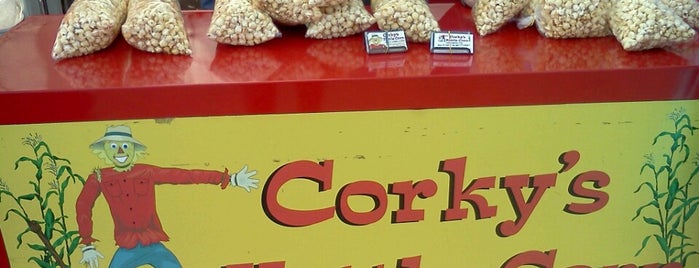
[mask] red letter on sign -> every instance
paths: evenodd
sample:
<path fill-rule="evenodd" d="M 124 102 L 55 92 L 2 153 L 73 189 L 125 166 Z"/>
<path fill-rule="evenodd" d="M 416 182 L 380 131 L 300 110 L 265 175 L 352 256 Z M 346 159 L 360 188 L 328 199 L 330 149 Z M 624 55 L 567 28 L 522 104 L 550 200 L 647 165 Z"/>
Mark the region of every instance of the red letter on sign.
<path fill-rule="evenodd" d="M 594 188 L 599 189 L 608 186 L 610 182 L 610 178 L 606 173 L 599 171 L 589 171 L 578 175 L 574 178 L 569 187 L 570 194 L 577 197 L 593 199 L 595 201 L 586 204 L 580 203 L 572 203 L 568 204 L 564 207 L 564 211 L 573 214 L 588 214 L 600 210 L 607 204 L 609 197 L 606 192 L 588 189 L 583 187 L 583 183 L 588 182 L 593 182 Z"/>
<path fill-rule="evenodd" d="M 398 263 L 397 267 L 400 268 L 419 268 L 420 266 L 421 256 L 414 256 L 412 257 L 406 257 L 399 260 Z"/>
<path fill-rule="evenodd" d="M 528 219 L 543 195 L 546 189 L 555 185 L 556 178 L 556 174 L 535 175 L 531 180 L 532 187 L 534 188 L 527 201 L 524 200 L 522 189 L 528 185 L 530 180 L 529 175 L 516 175 L 506 176 L 502 181 L 502 186 L 506 188 L 517 217 L 514 221 L 510 220 L 502 222 L 497 226 L 497 234 L 503 237 L 507 237 L 515 234 L 519 232 Z"/>
<path fill-rule="evenodd" d="M 273 262 L 261 263 L 256 265 L 252 263 L 240 264 L 236 264 L 223 266 L 220 268 L 284 268 L 285 266 L 285 261 L 276 261 L 278 262 Z"/>
<path fill-rule="evenodd" d="M 412 257 L 406 257 L 398 260 L 396 268 L 420 268 L 420 264 L 421 256 L 414 256 Z M 375 265 L 371 267 L 373 268 L 385 268 L 384 264 L 378 264 L 380 265 Z M 352 268 L 351 264 L 348 266 L 344 266 L 341 268 Z"/>
<path fill-rule="evenodd" d="M 387 195 L 382 185 L 373 181 L 358 181 L 346 185 L 340 190 L 336 201 L 338 209 L 338 215 L 345 223 L 353 225 L 365 225 L 373 223 L 381 219 L 387 210 Z M 353 211 L 349 206 L 348 202 L 349 196 L 353 195 L 364 195 L 372 198 L 374 202 L 374 207 L 371 211 L 362 213 Z"/>
<path fill-rule="evenodd" d="M 534 189 L 526 202 L 522 193 L 522 188 L 526 187 L 529 183 L 529 175 L 518 175 L 506 176 L 502 181 L 502 186 L 507 188 L 507 193 L 510 197 L 510 200 L 517 215 L 517 219 L 502 222 L 498 224 L 497 231 L 498 235 L 505 237 L 513 235 L 520 231 L 531 215 L 537 205 L 548 188 L 556 185 L 556 174 L 537 175 L 531 178 L 531 185 Z"/>
<path fill-rule="evenodd" d="M 437 186 L 435 182 L 431 180 L 423 180 L 414 184 L 410 181 L 398 182 L 389 185 L 389 193 L 399 195 L 400 202 L 399 203 L 399 210 L 393 212 L 392 217 L 392 223 L 418 222 L 424 219 L 424 210 L 417 210 L 412 208 L 413 200 L 418 196 L 423 199 L 433 196 L 437 190 Z"/>
<path fill-rule="evenodd" d="M 273 262 L 261 263 L 257 265 L 255 265 L 255 268 L 285 268 L 285 262 L 283 261 L 279 261 L 277 262 Z"/>
<path fill-rule="evenodd" d="M 222 268 L 254 268 L 254 263 L 248 263 L 244 264 L 237 264 L 222 266 Z"/>
<path fill-rule="evenodd" d="M 556 249 L 545 252 L 535 251 L 529 251 L 518 254 L 507 260 L 500 268 L 518 268 L 525 265 L 532 265 L 541 268 L 553 268 L 556 254 Z"/>
<path fill-rule="evenodd" d="M 483 196 L 471 194 L 474 190 L 495 188 L 495 177 L 481 178 L 473 181 L 466 189 L 462 191 L 465 174 L 466 157 L 442 161 L 440 165 L 440 171 L 450 174 L 450 204 L 447 210 L 442 211 L 442 221 L 458 220 L 466 218 L 468 214 L 468 209 L 460 207 L 461 201 L 467 201 L 473 206 L 477 219 L 492 217 L 496 215 L 497 206 L 488 206 L 487 200 Z"/>
<path fill-rule="evenodd" d="M 319 183 L 319 191 L 325 191 L 331 189 L 332 185 L 333 160 L 327 160 L 319 164 L 309 161 L 298 161 L 287 164 L 279 168 L 270 176 L 265 185 L 262 194 L 262 205 L 264 210 L 268 217 L 277 223 L 286 226 L 295 227 L 306 226 L 321 222 L 333 217 L 334 213 L 334 206 L 309 211 L 289 209 L 283 206 L 278 202 L 277 196 L 281 188 L 285 183 L 294 179 L 307 179 Z"/>

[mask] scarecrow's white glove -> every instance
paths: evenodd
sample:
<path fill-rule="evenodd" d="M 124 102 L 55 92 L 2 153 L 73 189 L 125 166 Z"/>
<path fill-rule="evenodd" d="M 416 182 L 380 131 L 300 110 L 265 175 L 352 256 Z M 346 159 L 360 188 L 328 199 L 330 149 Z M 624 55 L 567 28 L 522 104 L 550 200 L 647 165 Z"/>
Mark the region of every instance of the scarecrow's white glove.
<path fill-rule="evenodd" d="M 258 189 L 258 179 L 252 178 L 257 172 L 253 170 L 254 171 L 247 172 L 248 168 L 246 164 L 240 171 L 231 175 L 230 181 L 233 186 L 238 186 L 244 188 L 247 192 L 251 192 L 251 188 Z"/>
<path fill-rule="evenodd" d="M 97 268 L 99 265 L 98 259 L 100 258 L 104 258 L 102 254 L 98 251 L 96 250 L 94 246 L 90 245 L 85 247 L 81 249 L 82 251 L 82 258 L 80 261 L 80 263 L 90 267 L 91 268 Z"/>

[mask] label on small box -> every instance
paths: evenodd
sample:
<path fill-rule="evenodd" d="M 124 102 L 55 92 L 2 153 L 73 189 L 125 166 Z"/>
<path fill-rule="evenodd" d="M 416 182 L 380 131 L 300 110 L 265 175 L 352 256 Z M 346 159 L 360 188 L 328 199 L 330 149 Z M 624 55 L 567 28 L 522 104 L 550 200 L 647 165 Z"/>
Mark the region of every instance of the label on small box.
<path fill-rule="evenodd" d="M 396 30 L 394 31 L 384 31 L 366 32 L 364 33 L 365 41 L 366 52 L 369 54 L 381 54 L 401 52 L 407 51 L 407 40 L 404 31 L 400 30 Z"/>
<path fill-rule="evenodd" d="M 473 54 L 473 34 L 469 32 L 432 32 L 430 42 L 430 50 L 432 53 L 443 54 Z"/>

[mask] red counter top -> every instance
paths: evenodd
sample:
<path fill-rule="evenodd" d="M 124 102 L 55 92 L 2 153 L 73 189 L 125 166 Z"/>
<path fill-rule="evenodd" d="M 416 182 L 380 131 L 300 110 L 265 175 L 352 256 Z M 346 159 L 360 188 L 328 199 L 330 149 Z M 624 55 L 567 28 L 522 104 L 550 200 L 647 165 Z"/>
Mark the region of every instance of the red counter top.
<path fill-rule="evenodd" d="M 51 59 L 50 54 L 61 16 L 30 16 L 0 38 L 0 124 L 9 124 L 199 116 L 442 108 L 605 102 L 699 99 L 699 40 L 671 51 L 660 49 L 642 52 L 625 52 L 613 37 L 563 40 L 545 39 L 533 28 L 519 30 L 512 24 L 487 37 L 475 36 L 475 55 L 431 55 L 427 43 L 410 43 L 406 54 L 366 55 L 362 35 L 330 40 L 304 39 L 305 26 L 281 27 L 282 37 L 254 47 L 237 47 L 218 44 L 205 36 L 211 16 L 211 11 L 185 11 L 184 18 L 193 51 L 192 57 L 146 53 L 132 48 L 120 37 L 108 48 L 95 54 L 57 62 Z M 470 9 L 455 1 L 430 4 L 442 30 L 475 31 Z"/>

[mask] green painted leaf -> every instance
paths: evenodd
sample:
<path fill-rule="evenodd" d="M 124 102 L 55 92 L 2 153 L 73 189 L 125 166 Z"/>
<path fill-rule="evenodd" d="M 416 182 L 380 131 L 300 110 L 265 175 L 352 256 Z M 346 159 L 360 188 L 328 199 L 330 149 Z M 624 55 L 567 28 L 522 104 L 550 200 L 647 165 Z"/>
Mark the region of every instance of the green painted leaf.
<path fill-rule="evenodd" d="M 676 261 L 679 256 L 678 254 L 674 254 L 677 252 L 682 248 L 678 246 L 679 247 L 672 247 L 667 255 L 670 256 L 676 256 L 673 258 L 671 258 L 671 261 Z"/>
<path fill-rule="evenodd" d="M 47 192 L 45 198 L 42 199 L 43 201 L 41 206 L 44 208 L 47 208 L 49 204 L 50 197 L 53 195 L 57 195 L 58 193 L 54 190 Z"/>
<path fill-rule="evenodd" d="M 634 256 L 636 256 L 637 257 L 647 245 L 647 243 L 649 239 L 652 236 L 646 236 L 642 241 L 642 245 L 640 249 L 636 252 Z"/>
<path fill-rule="evenodd" d="M 641 168 L 640 172 L 639 173 L 639 174 L 643 174 L 643 171 L 646 169 L 644 168 L 649 168 L 654 172 L 652 173 L 656 174 L 656 169 L 654 164 L 650 163 L 645 163 Z"/>
<path fill-rule="evenodd" d="M 48 144 L 44 141 L 40 141 L 39 144 L 38 142 L 34 148 L 34 153 L 37 154 L 41 147 L 45 148 L 47 152 L 51 152 L 50 151 Z"/>
<path fill-rule="evenodd" d="M 665 165 L 663 166 L 662 166 L 658 169 L 657 174 L 658 175 L 662 173 L 664 171 L 665 171 L 669 174 L 671 171 L 670 172 L 670 167 L 666 165 Z"/>
<path fill-rule="evenodd" d="M 44 210 L 48 207 L 48 203 L 46 203 L 44 202 L 44 198 L 41 196 L 37 194 L 36 197 L 37 200 L 41 206 L 41 209 Z"/>
<path fill-rule="evenodd" d="M 36 193 L 40 192 L 40 188 L 38 184 L 39 183 L 37 183 L 33 181 L 28 182 L 33 185 L 34 189 L 35 194 Z"/>
<path fill-rule="evenodd" d="M 42 169 L 43 163 L 43 159 L 39 158 L 36 163 L 37 167 L 38 167 L 36 173 L 35 172 L 35 177 L 37 180 L 41 180 L 43 177 L 43 167 Z"/>
<path fill-rule="evenodd" d="M 699 196 L 683 200 L 679 204 L 678 206 L 677 206 L 668 214 L 670 219 L 671 219 L 678 215 L 681 215 L 680 219 L 689 220 L 687 219 L 691 218 L 691 214 L 694 214 L 692 210 L 696 210 L 696 206 L 699 205 Z M 694 208 L 691 207 L 694 206 Z M 682 192 L 681 190 L 680 193 Z"/>
<path fill-rule="evenodd" d="M 648 203 L 640 207 L 636 210 L 636 215 L 632 218 L 632 222 L 634 220 L 640 216 L 640 214 L 644 208 L 651 206 L 658 208 L 659 206 L 658 202 L 655 200 L 653 200 Z"/>
<path fill-rule="evenodd" d="M 687 262 L 687 260 L 690 256 L 695 255 L 699 255 L 699 252 L 695 251 L 691 251 L 693 252 L 686 253 L 682 258 L 682 264 L 686 264 Z M 685 267 L 687 267 L 686 265 Z"/>
<path fill-rule="evenodd" d="M 670 258 L 670 262 L 675 262 L 679 261 L 679 260 L 681 257 L 681 255 L 677 254 L 679 255 L 674 255 L 674 257 Z"/>
<path fill-rule="evenodd" d="M 65 171 L 66 167 L 65 165 L 61 165 L 58 169 L 56 173 L 56 178 L 59 179 L 63 176 L 63 174 Z"/>
<path fill-rule="evenodd" d="M 672 222 L 671 220 L 672 224 L 670 229 L 672 230 L 676 230 L 681 222 L 682 222 L 681 218 L 678 218 L 673 221 Z"/>
<path fill-rule="evenodd" d="M 56 156 L 52 156 L 54 160 L 59 161 L 63 161 L 67 163 L 68 164 L 72 163 L 67 159 Z"/>
<path fill-rule="evenodd" d="M 67 251 L 68 251 L 69 256 L 70 255 L 78 248 L 80 240 L 81 239 L 77 238 L 72 240 L 70 245 Z"/>
<path fill-rule="evenodd" d="M 699 206 L 699 202 L 692 202 L 694 203 L 690 205 L 687 211 L 687 212 L 684 217 L 685 220 L 689 220 L 695 212 L 697 209 L 698 204 Z"/>
<path fill-rule="evenodd" d="M 61 236 L 53 242 L 52 245 L 54 248 L 58 248 L 66 239 L 66 236 Z"/>
<path fill-rule="evenodd" d="M 655 145 L 657 143 L 658 139 L 664 136 L 672 136 L 673 134 L 673 133 L 666 131 L 664 131 L 662 132 L 655 137 L 652 144 Z"/>
<path fill-rule="evenodd" d="M 35 160 L 25 156 L 20 158 L 15 162 L 15 166 L 14 168 L 15 170 L 18 169 L 20 161 L 21 162 L 29 162 L 33 164 L 35 168 L 40 169 L 41 169 L 41 165 L 37 165 L 37 163 Z"/>
<path fill-rule="evenodd" d="M 23 200 L 33 200 L 36 196 L 36 194 L 24 194 L 26 195 L 19 196 L 18 199 Z"/>
<path fill-rule="evenodd" d="M 693 244 L 689 243 L 686 243 L 682 245 L 681 244 L 680 248 L 685 249 L 691 247 L 693 247 Z"/>
<path fill-rule="evenodd" d="M 651 190 L 654 197 L 656 194 L 656 188 L 655 190 L 654 185 L 649 182 L 645 182 L 640 185 L 639 186 L 634 192 L 634 193 L 638 193 L 641 189 L 643 186 L 647 186 L 647 188 Z"/>
<path fill-rule="evenodd" d="M 68 174 L 68 177 L 70 177 L 74 176 L 73 173 L 71 166 L 63 165 L 58 168 L 58 169 L 56 177 L 58 178 L 62 178 L 63 174 L 66 173 Z M 66 159 L 60 159 L 62 160 L 70 164 L 70 161 Z M 58 157 L 57 159 L 59 159 Z M 67 181 L 67 178 L 66 179 Z"/>
<path fill-rule="evenodd" d="M 680 145 L 678 143 L 676 139 L 675 141 L 671 147 L 671 151 L 673 151 L 673 152 L 677 150 L 677 149 Z"/>
<path fill-rule="evenodd" d="M 683 114 L 676 120 L 675 121 L 675 128 L 678 129 L 678 128 L 681 129 L 684 127 L 691 126 L 691 122 L 688 115 L 687 114 Z M 679 128 L 679 124 L 684 120 L 688 121 L 687 122 L 682 128 Z"/>
<path fill-rule="evenodd" d="M 667 167 L 669 170 L 669 168 L 671 164 L 672 158 L 670 154 L 663 154 L 664 159 L 665 157 L 665 163 L 667 164 L 663 167 Z M 674 151 L 674 150 L 675 149 L 671 150 Z"/>
<path fill-rule="evenodd" d="M 51 264 L 40 259 L 36 257 L 32 257 L 28 259 L 28 262 L 34 261 L 35 262 L 42 268 L 55 268 Z"/>
<path fill-rule="evenodd" d="M 699 175 L 699 165 L 696 166 L 696 167 L 689 177 L 690 179 L 690 180 L 696 176 L 698 173 Z"/>
<path fill-rule="evenodd" d="M 59 207 L 63 207 L 65 203 L 65 196 L 66 195 L 62 194 L 57 197 L 59 198 L 58 203 Z"/>
<path fill-rule="evenodd" d="M 660 222 L 656 219 L 649 217 L 643 217 L 644 221 L 649 224 L 653 225 L 662 226 Z"/>
<path fill-rule="evenodd" d="M 49 240 L 52 239 L 53 235 L 54 228 L 55 216 L 51 208 L 48 208 L 46 212 L 45 219 L 45 235 Z"/>
<path fill-rule="evenodd" d="M 73 176 L 74 181 L 76 177 L 81 183 L 82 184 L 84 185 L 85 184 L 85 180 L 84 177 L 81 176 L 76 174 L 77 175 Z"/>
<path fill-rule="evenodd" d="M 682 255 L 682 251 L 688 249 L 686 248 L 690 247 L 685 244 L 684 245 L 680 245 L 675 247 L 672 247 L 670 250 L 670 254 L 667 255 L 672 256 L 676 256 L 671 259 L 674 261 L 678 260 L 681 255 Z"/>
<path fill-rule="evenodd" d="M 61 234 L 61 236 L 56 240 L 58 241 L 71 240 L 72 236 L 76 235 L 79 232 L 75 231 L 69 231 Z"/>
<path fill-rule="evenodd" d="M 79 236 L 77 236 L 77 230 L 73 231 L 68 231 L 65 233 L 63 233 L 63 235 L 68 237 L 69 240 L 74 238 L 72 237 L 75 236 L 79 238 Z"/>
<path fill-rule="evenodd" d="M 671 220 L 678 220 L 678 221 L 683 219 L 683 217 L 678 217 L 680 218 L 675 219 L 676 217 L 682 214 L 682 212 L 687 205 L 687 203 L 685 202 L 680 202 L 680 204 L 673 209 L 668 215 L 668 218 Z"/>
<path fill-rule="evenodd" d="M 682 159 L 676 163 L 675 167 L 675 171 L 679 169 L 679 166 L 683 165 L 689 159 L 690 153 L 690 149 L 688 145 L 687 144 L 683 144 L 681 150 L 679 151 L 684 151 L 684 154 Z M 685 150 L 682 150 L 683 149 Z"/>
<path fill-rule="evenodd" d="M 658 244 L 666 255 L 670 252 L 670 250 L 667 244 L 667 240 L 659 235 L 657 234 L 652 235 L 655 237 Z"/>
<path fill-rule="evenodd" d="M 28 244 L 29 247 L 35 250 L 42 251 L 47 250 L 47 248 L 45 246 L 37 244 Z"/>
<path fill-rule="evenodd" d="M 17 235 L 16 240 L 18 241 L 17 248 L 19 249 L 23 242 L 22 238 L 25 234 L 30 232 L 30 231 L 29 227 L 22 232 Z"/>
<path fill-rule="evenodd" d="M 19 210 L 12 208 L 14 209 L 9 209 L 6 213 L 4 219 L 5 221 L 9 219 L 10 212 L 17 215 L 27 222 L 29 221 L 29 219 L 26 215 L 22 214 Z"/>
<path fill-rule="evenodd" d="M 673 178 L 670 183 L 670 185 L 668 191 L 668 196 L 665 203 L 665 208 L 666 210 L 670 210 L 673 206 L 674 201 L 679 187 L 679 182 L 677 178 Z"/>
<path fill-rule="evenodd" d="M 61 191 L 65 191 L 66 187 L 67 188 L 69 181 L 70 180 L 66 179 L 61 183 Z"/>
<path fill-rule="evenodd" d="M 45 152 L 41 154 L 37 160 L 41 160 L 43 162 L 45 158 L 48 158 L 50 162 L 51 161 L 55 162 L 55 157 L 49 152 Z M 43 164 L 42 165 L 43 167 Z"/>
<path fill-rule="evenodd" d="M 1 198 L 3 194 L 10 196 L 13 200 L 15 199 L 14 195 L 9 191 L 5 190 L 0 190 L 0 203 L 2 200 L 2 198 Z"/>
<path fill-rule="evenodd" d="M 65 215 L 57 218 L 56 217 L 55 224 L 58 226 L 54 227 L 55 229 L 55 230 L 62 234 L 65 234 L 67 229 L 65 224 L 64 221 L 69 218 Z"/>

